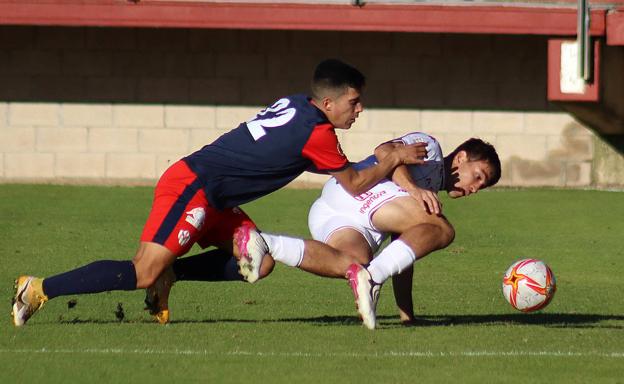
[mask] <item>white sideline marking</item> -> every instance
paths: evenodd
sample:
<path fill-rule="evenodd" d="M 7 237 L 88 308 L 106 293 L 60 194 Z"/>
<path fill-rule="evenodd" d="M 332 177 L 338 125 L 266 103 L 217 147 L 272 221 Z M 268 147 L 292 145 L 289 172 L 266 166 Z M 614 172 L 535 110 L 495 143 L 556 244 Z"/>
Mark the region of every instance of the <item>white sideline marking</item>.
<path fill-rule="evenodd" d="M 208 355 L 275 357 L 314 357 L 323 358 L 327 357 L 372 358 L 404 358 L 411 357 L 434 358 L 457 357 L 577 357 L 624 358 L 624 352 L 582 352 L 560 351 L 538 351 L 534 352 L 520 351 L 470 351 L 448 352 L 416 351 L 392 351 L 376 353 L 324 353 L 290 352 L 233 351 L 217 352 L 205 350 L 180 350 L 176 349 L 168 350 L 146 349 L 97 349 L 93 348 L 81 349 L 54 349 L 42 348 L 40 349 L 0 349 L 0 353 L 32 353 L 55 354 L 81 354 L 85 353 L 94 354 L 144 355 L 195 355 L 210 356 Z"/>

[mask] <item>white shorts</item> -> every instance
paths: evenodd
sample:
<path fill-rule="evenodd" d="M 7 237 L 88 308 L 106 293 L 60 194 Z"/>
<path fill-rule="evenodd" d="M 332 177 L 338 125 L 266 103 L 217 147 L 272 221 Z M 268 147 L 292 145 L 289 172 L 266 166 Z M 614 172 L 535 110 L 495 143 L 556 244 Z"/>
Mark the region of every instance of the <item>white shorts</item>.
<path fill-rule="evenodd" d="M 367 240 L 373 252 L 376 252 L 388 235 L 376 229 L 372 222 L 373 215 L 382 206 L 398 197 L 408 196 L 407 192 L 389 180 L 382 181 L 365 193 L 355 197 L 346 192 L 333 177 L 324 186 L 321 196 L 314 203 L 310 209 L 308 219 L 309 229 L 314 239 L 325 243 L 335 231 L 346 228 L 351 228 L 361 233 Z"/>

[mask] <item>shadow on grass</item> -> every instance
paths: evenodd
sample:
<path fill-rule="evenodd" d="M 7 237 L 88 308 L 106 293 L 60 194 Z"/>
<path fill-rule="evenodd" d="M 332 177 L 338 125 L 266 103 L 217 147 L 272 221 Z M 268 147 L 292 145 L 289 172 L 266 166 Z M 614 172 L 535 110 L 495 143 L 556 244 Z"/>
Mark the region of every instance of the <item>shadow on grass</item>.
<path fill-rule="evenodd" d="M 544 313 L 527 314 L 519 313 L 517 314 L 477 315 L 433 315 L 429 316 L 425 315 L 417 317 L 412 326 L 421 327 L 449 326 L 462 325 L 535 325 L 556 328 L 592 328 L 615 329 L 624 329 L 624 316 L 616 315 L 588 314 Z M 377 319 L 381 325 L 394 325 L 391 323 L 398 323 L 398 318 L 394 316 L 381 316 Z M 622 321 L 622 324 L 608 324 L 602 323 L 610 321 Z"/>
<path fill-rule="evenodd" d="M 613 329 L 624 329 L 624 316 L 616 315 L 582 314 L 548 313 L 524 314 L 454 315 L 422 315 L 417 317 L 416 321 L 408 326 L 421 327 L 434 327 L 472 325 L 533 325 L 557 328 L 590 328 Z M 286 318 L 261 320 L 245 319 L 173 319 L 170 324 L 246 323 L 252 324 L 273 323 L 309 323 L 321 326 L 346 325 L 361 325 L 360 319 L 355 316 L 321 316 L 317 317 Z M 115 320 L 97 319 L 65 319 L 61 318 L 58 323 L 67 324 L 110 324 L 114 323 L 149 324 L 155 323 L 150 319 Z M 378 316 L 379 328 L 405 327 L 406 325 L 400 323 L 397 316 Z M 610 321 L 621 321 L 623 324 L 604 324 Z"/>
<path fill-rule="evenodd" d="M 624 316 L 614 315 L 583 314 L 547 313 L 525 314 L 520 313 L 516 314 L 510 314 L 460 315 L 419 315 L 412 324 L 401 324 L 397 316 L 377 316 L 378 323 L 381 328 L 404 327 L 404 326 L 425 327 L 457 326 L 466 325 L 538 325 L 555 328 L 592 328 L 615 329 L 624 329 Z M 281 319 L 276 321 L 283 322 L 306 322 L 319 323 L 324 325 L 361 324 L 360 318 L 345 316 L 324 316 L 313 318 L 303 318 Z M 607 321 L 622 321 L 622 324 L 603 324 Z"/>

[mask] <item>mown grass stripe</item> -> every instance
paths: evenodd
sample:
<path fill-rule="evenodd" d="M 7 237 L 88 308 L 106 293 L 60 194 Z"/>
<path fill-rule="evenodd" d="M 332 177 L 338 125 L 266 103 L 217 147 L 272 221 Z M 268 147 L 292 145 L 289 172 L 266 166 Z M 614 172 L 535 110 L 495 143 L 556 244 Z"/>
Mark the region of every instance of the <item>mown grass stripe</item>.
<path fill-rule="evenodd" d="M 443 352 L 423 351 L 391 351 L 375 353 L 363 353 L 347 352 L 343 353 L 331 352 L 326 353 L 259 351 L 228 351 L 220 352 L 205 350 L 182 350 L 174 349 L 170 350 L 156 349 L 124 349 L 108 348 L 100 349 L 96 348 L 78 349 L 56 349 L 42 348 L 38 349 L 0 349 L 0 353 L 27 353 L 62 354 L 80 354 L 84 353 L 97 354 L 118 354 L 155 355 L 207 355 L 277 357 L 306 357 L 329 358 L 339 357 L 358 358 L 390 358 L 421 357 L 428 358 L 461 357 L 564 357 L 590 357 L 613 358 L 624 358 L 624 352 L 603 352 L 593 351 L 585 352 L 563 351 L 454 351 Z"/>

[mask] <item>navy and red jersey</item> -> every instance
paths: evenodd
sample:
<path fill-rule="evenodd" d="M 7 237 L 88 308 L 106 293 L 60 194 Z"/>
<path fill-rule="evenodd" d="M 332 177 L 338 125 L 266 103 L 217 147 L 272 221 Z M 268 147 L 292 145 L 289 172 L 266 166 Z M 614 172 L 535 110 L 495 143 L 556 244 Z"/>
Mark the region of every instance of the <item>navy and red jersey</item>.
<path fill-rule="evenodd" d="M 202 183 L 207 199 L 212 206 L 218 209 L 234 207 L 268 194 L 284 186 L 308 169 L 322 172 L 339 171 L 349 166 L 348 160 L 341 150 L 334 128 L 323 113 L 310 102 L 310 98 L 305 95 L 294 95 L 280 99 L 271 106 L 258 113 L 255 117 L 220 137 L 212 143 L 183 159 Z"/>

